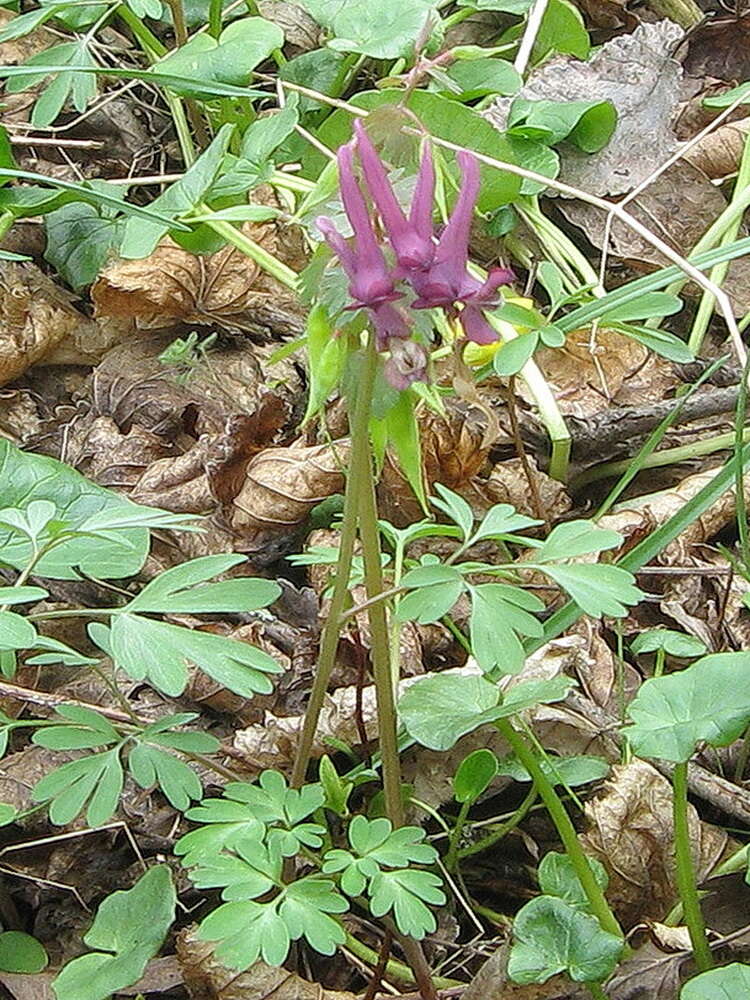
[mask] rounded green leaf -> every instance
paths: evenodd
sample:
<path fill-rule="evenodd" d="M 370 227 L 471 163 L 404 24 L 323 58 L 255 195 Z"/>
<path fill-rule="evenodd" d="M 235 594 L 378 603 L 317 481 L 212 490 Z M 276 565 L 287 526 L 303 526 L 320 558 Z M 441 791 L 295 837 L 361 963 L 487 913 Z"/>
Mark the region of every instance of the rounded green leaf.
<path fill-rule="evenodd" d="M 634 722 L 624 730 L 634 751 L 639 755 L 677 762 L 687 761 L 702 740 L 713 746 L 726 746 L 739 737 L 750 722 L 750 652 L 710 654 L 680 672 L 647 680 L 641 687 L 628 708 L 628 714 Z"/>
<path fill-rule="evenodd" d="M 573 908 L 561 899 L 549 896 L 539 896 L 528 903 L 519 911 L 514 922 L 514 942 L 508 964 L 508 974 L 512 981 L 525 984 L 545 982 L 554 975 L 565 971 L 574 982 L 601 982 L 609 977 L 617 964 L 623 948 L 623 941 L 618 937 L 603 930 L 596 918 Z"/>
<path fill-rule="evenodd" d="M 44 947 L 32 936 L 19 931 L 7 931 L 0 934 L 0 970 L 11 973 L 32 974 L 41 972 L 48 965 L 48 958 Z"/>
<path fill-rule="evenodd" d="M 656 628 L 639 634 L 631 644 L 631 650 L 636 655 L 647 652 L 652 652 L 662 649 L 671 656 L 683 658 L 691 658 L 701 656 L 707 652 L 705 644 L 698 638 L 675 630 Z"/>
<path fill-rule="evenodd" d="M 453 780 L 454 797 L 461 803 L 476 801 L 485 791 L 498 772 L 498 761 L 496 755 L 488 749 L 480 748 L 470 754 L 461 762 Z"/>
<path fill-rule="evenodd" d="M 683 987 L 680 994 L 680 1000 L 739 1000 L 743 997 L 750 996 L 750 965 L 739 963 L 733 963 L 724 967 L 710 970 L 695 977 L 686 983 Z"/>

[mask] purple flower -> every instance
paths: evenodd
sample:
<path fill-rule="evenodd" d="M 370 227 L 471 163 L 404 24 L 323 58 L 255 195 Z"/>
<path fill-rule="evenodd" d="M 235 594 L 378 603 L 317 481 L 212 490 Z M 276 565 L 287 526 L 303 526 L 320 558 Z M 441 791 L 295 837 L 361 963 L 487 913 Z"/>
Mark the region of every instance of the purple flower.
<path fill-rule="evenodd" d="M 400 267 L 407 271 L 426 268 L 431 265 L 435 252 L 432 221 L 435 177 L 430 148 L 425 146 L 422 157 L 408 220 L 395 195 L 384 166 L 363 126 L 361 120 L 356 120 L 354 127 L 357 146 L 365 179 L 372 199 L 381 217 L 383 225 Z"/>
<path fill-rule="evenodd" d="M 319 229 L 338 257 L 349 278 L 349 290 L 356 307 L 374 307 L 396 299 L 400 296 L 395 290 L 393 277 L 389 270 L 373 227 L 367 205 L 354 175 L 352 145 L 346 144 L 338 150 L 339 180 L 343 205 L 354 234 L 354 245 L 350 245 L 336 229 L 330 219 L 321 217 L 316 220 Z"/>

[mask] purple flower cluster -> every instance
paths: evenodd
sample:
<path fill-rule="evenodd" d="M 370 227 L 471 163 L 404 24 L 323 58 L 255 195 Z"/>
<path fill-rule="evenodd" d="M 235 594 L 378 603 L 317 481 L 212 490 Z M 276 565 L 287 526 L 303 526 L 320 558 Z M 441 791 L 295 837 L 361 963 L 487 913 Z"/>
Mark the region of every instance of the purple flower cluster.
<path fill-rule="evenodd" d="M 352 308 L 367 308 L 372 316 L 379 350 L 388 350 L 391 356 L 386 365 L 386 376 L 399 390 L 425 378 L 427 359 L 423 348 L 410 339 L 411 328 L 402 306 L 417 309 L 442 308 L 453 318 L 458 318 L 468 339 L 483 345 L 497 340 L 497 334 L 484 316 L 484 310 L 497 304 L 497 289 L 513 280 L 514 274 L 508 269 L 494 269 L 483 283 L 468 273 L 470 226 L 480 184 L 478 160 L 470 153 L 462 150 L 457 156 L 462 175 L 461 187 L 451 216 L 438 238 L 432 223 L 435 175 L 430 147 L 425 145 L 408 216 L 404 213 L 388 179 L 387 172 L 359 119 L 353 140 L 338 150 L 339 182 L 342 202 L 353 232 L 353 240 L 346 240 L 327 217 L 317 218 L 317 227 L 338 257 L 348 277 Z M 387 260 L 368 205 L 354 173 L 354 151 L 358 153 L 365 184 L 395 261 L 391 266 Z M 415 295 L 411 301 L 403 300 L 408 289 Z"/>

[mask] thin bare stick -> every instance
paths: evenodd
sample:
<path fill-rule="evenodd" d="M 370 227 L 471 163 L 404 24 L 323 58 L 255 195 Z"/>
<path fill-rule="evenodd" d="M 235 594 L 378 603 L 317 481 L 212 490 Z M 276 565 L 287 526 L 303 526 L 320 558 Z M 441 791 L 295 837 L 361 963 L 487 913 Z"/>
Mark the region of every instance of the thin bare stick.
<path fill-rule="evenodd" d="M 536 0 L 529 12 L 524 32 L 514 63 L 514 69 L 522 76 L 527 67 L 549 0 Z"/>

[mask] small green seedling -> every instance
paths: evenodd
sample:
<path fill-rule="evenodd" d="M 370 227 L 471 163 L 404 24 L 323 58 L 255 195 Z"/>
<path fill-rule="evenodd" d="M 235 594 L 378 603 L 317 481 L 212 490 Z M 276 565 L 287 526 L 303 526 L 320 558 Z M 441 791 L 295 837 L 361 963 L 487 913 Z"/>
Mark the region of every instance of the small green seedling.
<path fill-rule="evenodd" d="M 710 654 L 680 672 L 648 680 L 643 684 L 628 708 L 628 714 L 634 723 L 623 730 L 636 754 L 673 762 L 675 860 L 678 886 L 697 966 L 701 972 L 713 965 L 698 897 L 690 846 L 687 812 L 687 762 L 702 742 L 715 747 L 727 746 L 740 737 L 750 722 L 750 652 Z"/>
<path fill-rule="evenodd" d="M 662 676 L 667 654 L 673 657 L 683 659 L 693 659 L 707 653 L 707 649 L 704 643 L 696 637 L 674 630 L 659 628 L 640 633 L 631 644 L 631 651 L 636 655 L 655 651 L 654 677 Z"/>
<path fill-rule="evenodd" d="M 32 975 L 41 972 L 45 969 L 48 963 L 48 957 L 42 944 L 30 935 L 20 931 L 5 931 L 0 934 L 0 970 L 11 973 Z"/>
<path fill-rule="evenodd" d="M 465 757 L 453 778 L 453 790 L 456 801 L 460 803 L 460 810 L 451 833 L 446 861 L 446 866 L 449 871 L 454 869 L 456 864 L 458 844 L 470 808 L 486 790 L 498 772 L 498 761 L 496 755 L 488 749 L 480 748 Z"/>
<path fill-rule="evenodd" d="M 90 930 L 84 936 L 83 941 L 95 951 L 69 961 L 53 983 L 57 1000 L 103 1000 L 138 981 L 142 976 L 149 961 L 160 949 L 175 916 L 176 894 L 168 865 L 159 865 L 146 872 L 130 890 L 115 892 L 102 902 Z"/>

